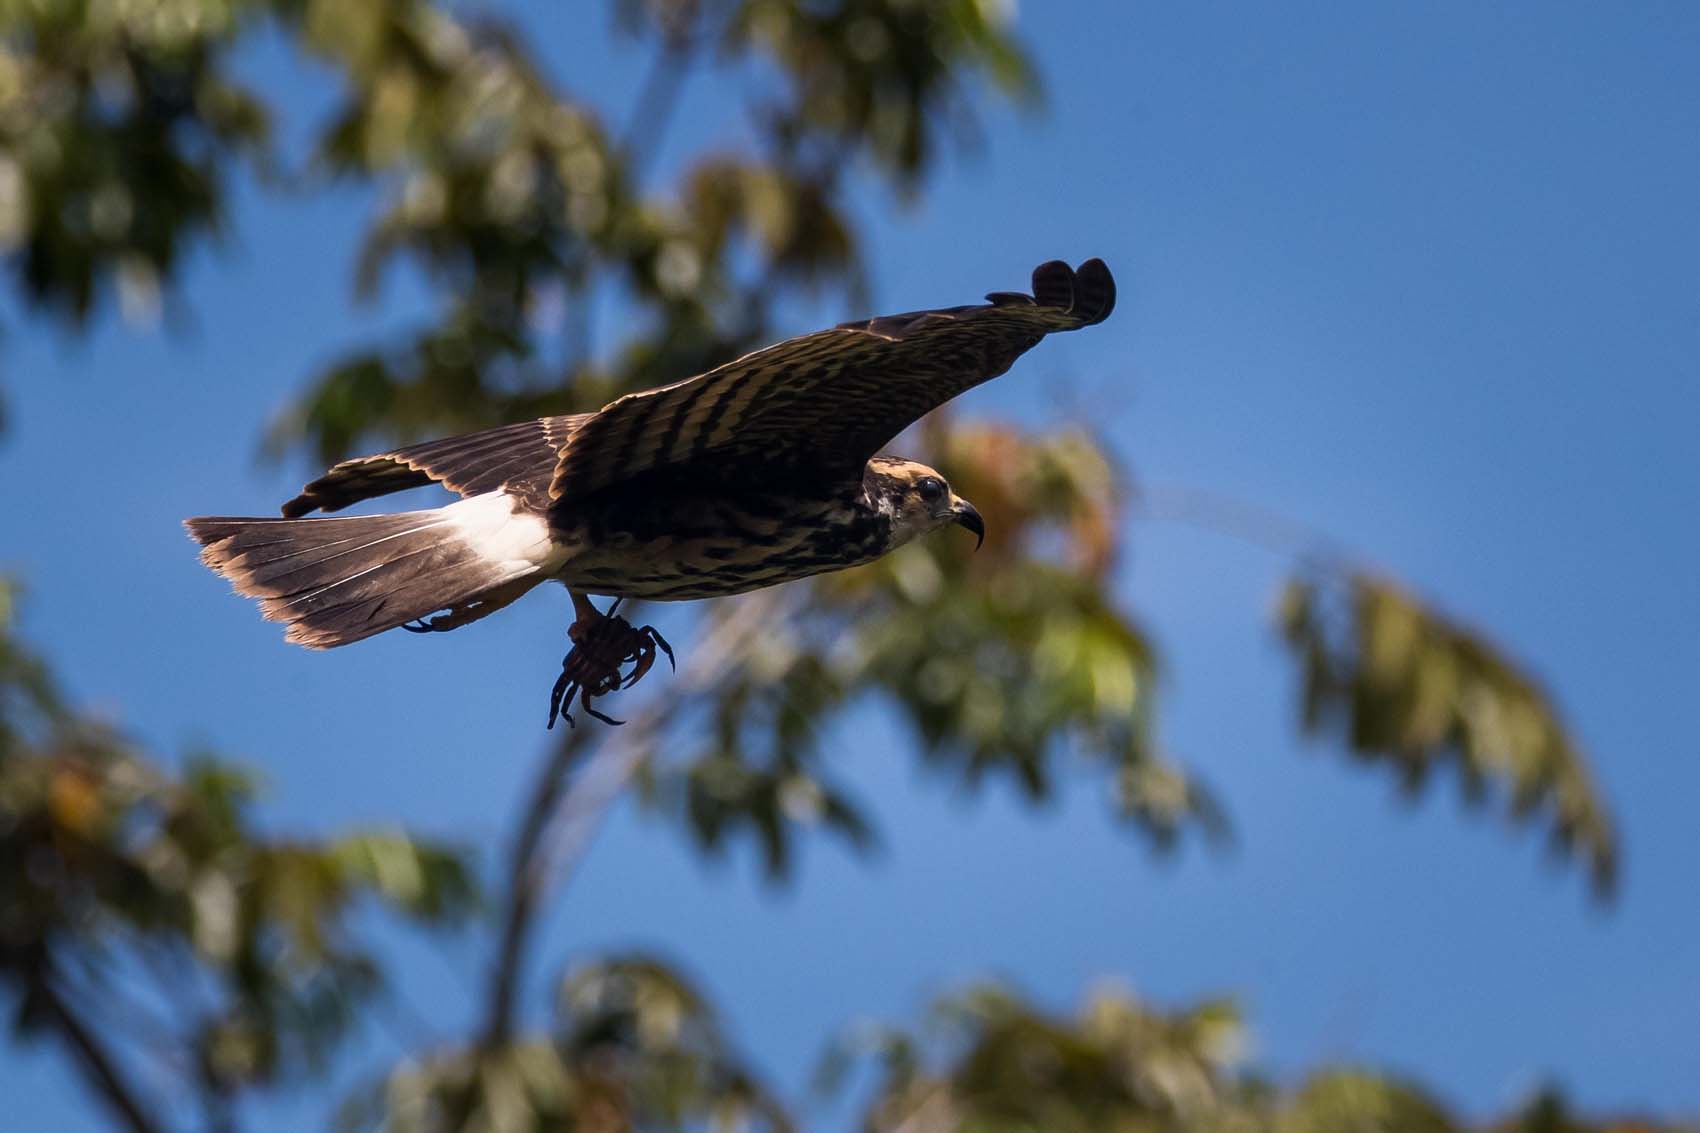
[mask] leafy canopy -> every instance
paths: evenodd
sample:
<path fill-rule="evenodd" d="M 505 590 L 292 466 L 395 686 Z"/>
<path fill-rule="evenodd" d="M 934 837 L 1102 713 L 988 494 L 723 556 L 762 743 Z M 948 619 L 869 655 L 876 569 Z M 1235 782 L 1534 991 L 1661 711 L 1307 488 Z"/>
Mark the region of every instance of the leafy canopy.
<path fill-rule="evenodd" d="M 862 234 L 846 194 L 858 182 L 913 199 L 947 153 L 979 144 L 975 115 L 999 100 L 1035 105 L 1040 84 L 1003 4 L 992 0 L 614 0 L 611 18 L 655 63 L 633 107 L 608 107 L 555 81 L 501 12 L 415 0 L 0 0 L 0 243 L 20 308 L 82 332 L 111 305 L 134 319 L 186 302 L 175 287 L 187 258 L 228 234 L 232 185 L 248 177 L 273 194 L 358 184 L 378 202 L 351 283 L 370 296 L 395 272 L 417 272 L 440 300 L 436 314 L 406 334 L 366 344 L 314 376 L 269 432 L 270 450 L 327 462 L 382 443 L 576 409 L 699 371 L 786 332 L 779 304 L 798 295 L 839 296 L 867 310 Z M 817 826 L 872 845 L 876 821 L 833 783 L 825 749 L 834 728 L 868 703 L 887 706 L 940 776 L 972 786 L 1000 776 L 1037 801 L 1073 772 L 1099 777 L 1115 817 L 1159 847 L 1227 834 L 1223 807 L 1163 751 L 1155 706 L 1161 655 L 1110 585 L 1125 535 L 1127 478 L 1089 430 L 1029 431 L 938 414 L 914 441 L 986 514 L 992 538 L 978 557 L 944 539 L 910 547 L 872 566 L 710 607 L 679 679 L 626 731 L 591 753 L 587 730 L 562 739 L 546 765 L 508 862 L 498 963 L 480 1033 L 413 1054 L 343 1109 L 353 1128 L 790 1129 L 792 1120 L 687 980 L 647 956 L 576 963 L 541 1031 L 515 1022 L 512 995 L 535 917 L 602 804 L 628 782 L 709 852 L 752 838 L 772 875 L 788 877 L 799 835 Z M 359 910 L 373 904 L 424 928 L 461 924 L 480 912 L 480 864 L 458 850 L 389 830 L 322 839 L 278 837 L 257 825 L 252 779 L 211 757 L 169 761 L 74 709 L 17 630 L 14 587 L 0 588 L 0 969 L 21 1035 L 63 1041 L 93 1089 L 131 1129 L 187 1124 L 133 1078 L 138 1066 L 227 1129 L 244 1090 L 314 1080 L 373 1003 L 383 968 Z M 1324 1071 L 1291 1092 L 1238 1069 L 1239 1022 L 1225 1002 L 1167 1013 L 1107 991 L 1072 1018 L 1048 1015 L 1001 987 L 946 998 L 928 1035 L 874 1031 L 875 1083 L 863 1123 L 868 1130 L 1443 1129 L 1460 1123 L 1422 1091 L 1361 1070 Z M 1300 668 L 1304 727 L 1392 771 L 1407 790 L 1449 765 L 1472 793 L 1503 792 L 1512 817 L 1545 817 L 1558 851 L 1584 860 L 1600 893 L 1615 878 L 1615 828 L 1546 693 L 1499 649 L 1384 578 L 1350 570 L 1297 574 L 1281 604 L 1280 629 Z M 664 186 L 649 175 L 689 68 L 711 68 L 743 78 L 748 144 L 698 150 Z M 336 106 L 302 153 L 283 153 L 270 126 L 280 94 L 243 81 L 238 49 L 265 34 L 313 60 L 336 89 Z M 1549 1095 L 1504 1128 L 1570 1129 L 1561 1100 Z M 594 341 L 594 305 L 621 310 L 617 340 Z"/>

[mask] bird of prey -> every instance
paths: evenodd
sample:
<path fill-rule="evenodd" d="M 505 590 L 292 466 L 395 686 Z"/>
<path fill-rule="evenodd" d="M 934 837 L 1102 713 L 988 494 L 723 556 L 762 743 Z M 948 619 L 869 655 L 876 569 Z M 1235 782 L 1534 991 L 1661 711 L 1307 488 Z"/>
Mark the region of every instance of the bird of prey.
<path fill-rule="evenodd" d="M 1075 270 L 1059 260 L 1042 264 L 1032 273 L 1032 295 L 994 291 L 983 304 L 882 316 L 786 340 L 677 383 L 621 397 L 594 413 L 545 417 L 340 462 L 282 506 L 283 518 L 200 517 L 185 521 L 205 563 L 259 603 L 266 619 L 287 623 L 287 639 L 315 649 L 345 645 L 398 626 L 420 632 L 452 630 L 491 614 L 548 579 L 565 583 L 574 604 L 571 647 L 551 695 L 549 725 L 569 715 L 575 697 L 587 713 L 613 724 L 591 700 L 634 684 L 669 647 L 660 633 L 615 615 L 621 599 L 685 600 L 735 594 L 872 561 L 936 527 L 957 523 L 984 540 L 983 519 L 932 467 L 878 452 L 913 422 L 958 394 L 1000 374 L 1046 335 L 1099 323 L 1112 312 L 1116 288 L 1104 262 L 1091 258 Z M 437 509 L 341 518 L 303 518 L 434 481 L 463 497 Z M 606 615 L 591 604 L 590 594 L 616 599 Z"/>

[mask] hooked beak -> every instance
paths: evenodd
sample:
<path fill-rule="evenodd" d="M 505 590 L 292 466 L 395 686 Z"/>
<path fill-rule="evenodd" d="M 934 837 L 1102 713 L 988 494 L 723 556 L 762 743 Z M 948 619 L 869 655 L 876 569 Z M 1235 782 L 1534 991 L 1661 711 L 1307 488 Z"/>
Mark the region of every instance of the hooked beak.
<path fill-rule="evenodd" d="M 982 517 L 975 507 L 965 500 L 958 498 L 953 504 L 951 511 L 953 521 L 975 534 L 977 539 L 976 551 L 983 545 L 985 534 L 985 525 Z"/>

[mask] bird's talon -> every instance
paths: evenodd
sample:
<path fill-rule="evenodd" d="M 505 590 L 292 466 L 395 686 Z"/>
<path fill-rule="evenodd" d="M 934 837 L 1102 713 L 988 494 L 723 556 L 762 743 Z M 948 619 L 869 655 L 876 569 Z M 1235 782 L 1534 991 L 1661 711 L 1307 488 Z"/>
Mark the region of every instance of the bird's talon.
<path fill-rule="evenodd" d="M 615 603 L 609 614 L 576 621 L 568 628 L 573 648 L 562 660 L 562 672 L 552 691 L 548 728 L 559 718 L 573 724 L 569 710 L 575 699 L 588 715 L 611 726 L 624 724 L 591 707 L 592 699 L 630 688 L 652 669 L 658 649 L 666 653 L 671 667 L 677 668 L 671 647 L 652 626 L 636 628 L 623 618 L 612 616 Z M 622 675 L 621 668 L 630 662 L 634 668 Z"/>

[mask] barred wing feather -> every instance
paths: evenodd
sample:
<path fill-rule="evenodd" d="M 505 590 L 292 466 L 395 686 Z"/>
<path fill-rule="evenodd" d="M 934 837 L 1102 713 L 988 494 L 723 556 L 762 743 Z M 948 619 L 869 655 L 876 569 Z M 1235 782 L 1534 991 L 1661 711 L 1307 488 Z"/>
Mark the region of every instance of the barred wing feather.
<path fill-rule="evenodd" d="M 1075 270 L 1058 260 L 1042 264 L 1032 274 L 1033 295 L 993 292 L 987 304 L 883 316 L 799 337 L 753 353 L 697 377 L 617 399 L 580 426 L 562 452 L 549 491 L 557 506 L 656 470 L 750 473 L 781 468 L 833 477 L 857 477 L 866 460 L 921 416 L 966 390 L 1000 374 L 1047 334 L 1096 324 L 1112 313 L 1115 285 L 1104 262 L 1092 258 Z"/>

